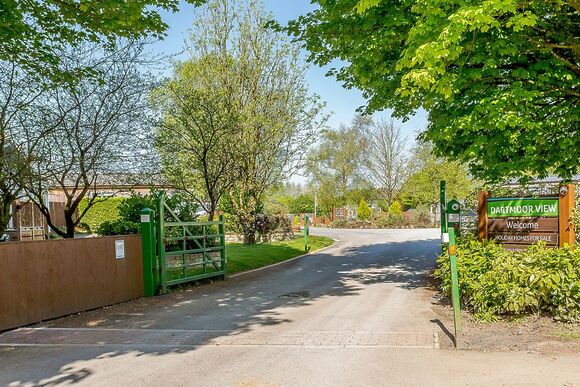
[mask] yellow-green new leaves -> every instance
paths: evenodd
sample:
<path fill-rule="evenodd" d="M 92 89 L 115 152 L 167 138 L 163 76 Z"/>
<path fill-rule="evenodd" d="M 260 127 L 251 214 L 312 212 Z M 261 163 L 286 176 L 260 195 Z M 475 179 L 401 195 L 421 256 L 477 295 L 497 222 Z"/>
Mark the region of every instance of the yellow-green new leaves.
<path fill-rule="evenodd" d="M 357 5 L 355 10 L 359 13 L 363 13 L 370 8 L 371 8 L 377 5 L 382 1 L 380 0 L 360 0 Z"/>
<path fill-rule="evenodd" d="M 331 72 L 347 87 L 359 88 L 368 101 L 366 108 L 370 112 L 391 108 L 397 117 L 408 117 L 421 108 L 428 109 L 430 124 L 422 137 L 435 143 L 437 154 L 468 163 L 473 174 L 488 180 L 556 173 L 566 179 L 579 172 L 580 142 L 580 44 L 578 36 L 579 15 L 577 3 L 566 0 L 419 0 L 381 1 L 359 0 L 327 1 L 318 0 L 319 8 L 289 24 L 288 30 L 304 43 L 311 54 L 309 58 L 317 64 L 328 65 L 338 58 L 348 64 Z"/>

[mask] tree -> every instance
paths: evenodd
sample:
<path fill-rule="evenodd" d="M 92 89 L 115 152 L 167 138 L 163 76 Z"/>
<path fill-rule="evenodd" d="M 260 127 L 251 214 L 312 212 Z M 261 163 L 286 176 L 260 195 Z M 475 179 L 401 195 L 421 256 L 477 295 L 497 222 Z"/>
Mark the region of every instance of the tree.
<path fill-rule="evenodd" d="M 314 212 L 314 199 L 312 194 L 302 194 L 297 197 L 291 200 L 288 207 L 289 211 L 293 214 L 312 213 Z"/>
<path fill-rule="evenodd" d="M 161 156 L 164 172 L 168 179 L 174 186 L 187 192 L 208 214 L 208 220 L 213 220 L 217 206 L 223 196 L 233 184 L 235 157 L 234 142 L 240 130 L 240 106 L 234 104 L 224 88 L 213 87 L 221 64 L 216 56 L 206 56 L 199 59 L 195 58 L 176 65 L 173 77 L 155 91 L 154 98 L 163 118 L 156 132 L 156 146 Z"/>
<path fill-rule="evenodd" d="M 358 204 L 357 215 L 358 219 L 363 220 L 369 220 L 372 214 L 372 210 L 364 199 L 361 199 L 359 205 Z"/>
<path fill-rule="evenodd" d="M 55 124 L 37 127 L 37 119 L 41 110 L 39 102 L 45 95 L 45 88 L 37 82 L 37 79 L 26 72 L 13 61 L 0 61 L 0 133 L 0 236 L 5 231 L 11 217 L 11 209 L 14 202 L 25 195 L 24 188 L 25 181 L 33 173 L 30 167 L 35 158 L 34 152 L 43 138 L 54 130 Z"/>
<path fill-rule="evenodd" d="M 370 112 L 392 107 L 397 117 L 407 118 L 422 107 L 429 112 L 430 123 L 422 138 L 434 144 L 437 155 L 467 163 L 474 175 L 489 181 L 534 175 L 544 176 L 553 172 L 565 179 L 579 172 L 580 144 L 580 93 L 580 42 L 578 38 L 578 19 L 580 3 L 574 0 L 497 0 L 479 1 L 415 0 L 394 2 L 375 0 L 350 0 L 346 1 L 316 1 L 318 8 L 290 23 L 287 30 L 303 43 L 311 53 L 309 60 L 324 66 L 339 58 L 346 64 L 330 72 L 348 87 L 358 87 L 369 101 L 365 109 Z"/>
<path fill-rule="evenodd" d="M 227 152 L 234 162 L 232 187 L 228 191 L 227 203 L 243 234 L 245 243 L 255 244 L 256 226 L 256 214 L 262 209 L 265 194 L 282 181 L 287 179 L 302 166 L 305 153 L 325 119 L 321 113 L 324 106 L 315 95 L 309 94 L 304 75 L 305 69 L 300 61 L 299 47 L 291 42 L 284 36 L 266 27 L 267 21 L 272 18 L 265 11 L 261 2 L 253 0 L 212 0 L 199 14 L 192 33 L 192 39 L 189 49 L 192 56 L 199 58 L 211 56 L 218 62 L 210 80 L 214 88 L 220 91 L 229 98 L 228 104 L 239 110 L 239 128 L 228 140 L 233 147 Z"/>
<path fill-rule="evenodd" d="M 402 136 L 400 127 L 396 127 L 393 120 L 388 121 L 382 120 L 372 125 L 366 135 L 367 139 L 368 147 L 365 153 L 365 160 L 368 177 L 379 193 L 379 197 L 390 205 L 397 195 L 409 171 L 407 164 L 406 149 L 406 139 Z"/>
<path fill-rule="evenodd" d="M 157 10 L 177 11 L 179 0 L 104 1 L 100 0 L 73 1 L 69 0 L 0 0 L 0 60 L 12 61 L 18 66 L 26 70 L 31 74 L 38 74 L 48 80 L 62 80 L 63 76 L 67 78 L 78 78 L 77 69 L 62 69 L 60 53 L 69 46 L 78 47 L 89 42 L 96 43 L 102 47 L 110 47 L 117 38 L 125 38 L 136 39 L 150 36 L 162 38 L 167 26 L 162 20 Z M 188 0 L 194 4 L 201 4 L 204 0 Z M 90 70 L 90 66 L 83 69 Z"/>
<path fill-rule="evenodd" d="M 427 143 L 421 143 L 414 150 L 411 159 L 413 160 L 410 165 L 412 172 L 403 185 L 400 195 L 402 202 L 410 207 L 427 206 L 438 203 L 439 199 L 439 185 L 441 180 L 447 181 L 447 194 L 448 198 L 465 198 L 475 187 L 475 183 L 470 177 L 466 168 L 461 164 L 457 162 L 451 162 L 434 155 L 432 145 Z"/>
<path fill-rule="evenodd" d="M 25 187 L 27 193 L 45 217 L 48 224 L 55 233 L 64 238 L 73 238 L 76 227 L 94 204 L 105 199 L 98 196 L 96 186 L 105 179 L 109 183 L 116 180 L 126 172 L 136 172 L 135 167 L 141 156 L 138 147 L 147 146 L 141 135 L 143 120 L 147 118 L 147 97 L 151 83 L 141 72 L 140 66 L 143 47 L 139 42 L 130 42 L 105 51 L 92 45 L 77 49 L 73 48 L 62 53 L 63 65 L 69 69 L 85 66 L 95 67 L 101 74 L 100 80 L 89 77 L 83 78 L 72 87 L 68 85 L 60 85 L 49 88 L 48 97 L 43 99 L 42 114 L 38 124 L 40 128 L 53 126 L 54 130 L 42 137 L 35 152 L 36 158 L 32 164 L 33 174 L 28 177 Z M 50 189 L 55 187 L 63 191 L 66 199 L 64 210 L 66 229 L 62 230 L 54 225 L 54 216 L 45 200 Z M 77 216 L 77 210 L 83 198 L 87 198 L 86 206 Z"/>
<path fill-rule="evenodd" d="M 322 181 L 331 182 L 337 187 L 339 205 L 347 204 L 349 190 L 357 187 L 364 178 L 362 167 L 364 158 L 363 154 L 367 146 L 366 139 L 364 133 L 371 124 L 371 119 L 360 116 L 355 118 L 350 126 L 342 126 L 336 130 L 326 130 L 322 134 L 320 143 L 316 149 L 311 152 L 308 158 L 306 169 L 313 186 L 318 187 Z"/>

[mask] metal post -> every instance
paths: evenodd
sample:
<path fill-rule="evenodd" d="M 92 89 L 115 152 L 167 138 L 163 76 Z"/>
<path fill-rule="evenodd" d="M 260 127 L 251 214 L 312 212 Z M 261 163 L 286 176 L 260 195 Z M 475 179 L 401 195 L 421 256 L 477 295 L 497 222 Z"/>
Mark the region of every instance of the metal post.
<path fill-rule="evenodd" d="M 223 276 L 225 280 L 227 276 L 227 259 L 226 255 L 225 236 L 225 224 L 224 215 L 222 214 L 219 218 L 220 224 L 219 222 L 218 231 L 220 235 L 220 244 L 221 248 L 220 252 L 221 264 L 221 269 L 223 272 Z"/>
<path fill-rule="evenodd" d="M 461 332 L 461 320 L 460 299 L 457 264 L 457 256 L 456 258 L 457 249 L 455 237 L 455 232 L 454 228 L 449 228 L 449 244 L 448 249 L 450 262 L 451 278 L 452 302 L 454 313 L 455 346 L 457 349 L 459 340 L 458 338 Z"/>
<path fill-rule="evenodd" d="M 441 230 L 441 234 L 443 234 L 447 233 L 447 219 L 446 210 L 447 206 L 446 197 L 446 181 L 440 181 L 440 218 Z"/>
<path fill-rule="evenodd" d="M 165 250 L 165 229 L 164 225 L 165 215 L 165 206 L 164 202 L 165 196 L 165 192 L 161 191 L 157 199 L 157 223 L 156 221 L 157 229 L 157 242 L 160 271 L 161 293 L 167 293 L 167 282 Z"/>
<path fill-rule="evenodd" d="M 156 272 L 155 274 L 156 268 L 155 260 L 156 256 L 155 251 L 155 237 L 154 222 L 155 212 L 148 208 L 146 208 L 141 211 L 141 227 L 142 249 L 143 268 L 144 292 L 145 297 L 151 297 L 155 295 L 157 289 Z"/>
<path fill-rule="evenodd" d="M 309 251 L 308 243 L 309 229 L 309 219 L 307 215 L 304 218 L 304 251 L 307 252 Z"/>

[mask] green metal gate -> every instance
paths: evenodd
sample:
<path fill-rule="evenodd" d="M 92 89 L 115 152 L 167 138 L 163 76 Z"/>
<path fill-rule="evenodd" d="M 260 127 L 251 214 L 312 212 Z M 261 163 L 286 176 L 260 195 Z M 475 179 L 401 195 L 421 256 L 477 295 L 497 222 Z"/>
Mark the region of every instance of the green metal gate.
<path fill-rule="evenodd" d="M 145 295 L 152 296 L 159 292 L 166 293 L 169 286 L 215 277 L 227 277 L 227 262 L 225 244 L 225 231 L 223 214 L 218 221 L 194 222 L 182 222 L 165 201 L 165 193 L 161 192 L 157 198 L 156 211 L 149 209 L 144 209 L 141 214 Z"/>

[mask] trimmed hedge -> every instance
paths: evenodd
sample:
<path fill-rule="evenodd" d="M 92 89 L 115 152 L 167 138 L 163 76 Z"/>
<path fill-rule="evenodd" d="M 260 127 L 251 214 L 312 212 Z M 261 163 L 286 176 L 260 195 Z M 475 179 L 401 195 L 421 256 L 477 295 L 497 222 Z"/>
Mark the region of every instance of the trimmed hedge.
<path fill-rule="evenodd" d="M 546 248 L 544 243 L 536 244 L 521 252 L 506 251 L 502 246 L 490 241 L 464 240 L 458 243 L 457 258 L 460 292 L 463 306 L 472 311 L 477 318 L 490 321 L 502 316 L 532 313 L 547 313 L 557 320 L 568 322 L 580 322 L 580 249 L 573 250 L 569 248 L 555 249 Z M 438 268 L 435 274 L 441 281 L 440 287 L 443 293 L 450 297 L 450 273 L 448 256 L 445 252 L 438 258 Z"/>
<path fill-rule="evenodd" d="M 111 197 L 104 201 L 94 204 L 88 211 L 81 221 L 82 224 L 86 224 L 90 232 L 96 232 L 100 225 L 106 222 L 118 220 L 119 214 L 119 210 L 118 208 L 124 199 L 122 198 Z M 87 206 L 89 199 L 83 198 L 79 206 L 79 213 L 83 212 Z"/>

